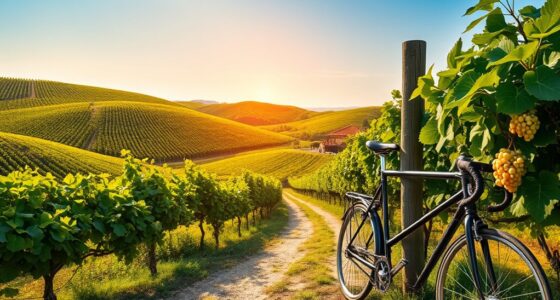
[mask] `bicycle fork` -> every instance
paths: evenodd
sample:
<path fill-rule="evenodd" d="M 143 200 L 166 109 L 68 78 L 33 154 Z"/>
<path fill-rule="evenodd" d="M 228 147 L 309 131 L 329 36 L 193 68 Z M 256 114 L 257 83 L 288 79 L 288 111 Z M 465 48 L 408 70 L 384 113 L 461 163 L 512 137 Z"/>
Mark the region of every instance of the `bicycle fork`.
<path fill-rule="evenodd" d="M 491 294 L 495 294 L 497 291 L 497 283 L 489 248 L 488 241 L 483 238 L 480 234 L 480 231 L 486 226 L 478 216 L 476 210 L 475 204 L 470 204 L 465 207 L 466 214 L 464 222 L 466 239 L 469 256 L 469 262 L 475 286 L 479 299 L 485 299 L 482 287 L 482 282 L 477 261 L 476 248 L 476 242 L 479 242 L 486 267 L 486 277 L 490 284 L 490 290 Z M 463 173 L 462 184 L 463 195 L 466 199 L 469 195 L 470 184 L 465 173 Z"/>
<path fill-rule="evenodd" d="M 485 270 L 483 270 L 486 274 L 486 282 L 490 284 L 490 294 L 494 296 L 497 291 L 497 282 L 490 253 L 488 241 L 481 236 L 480 231 L 487 226 L 467 207 L 467 215 L 465 219 L 465 232 L 467 245 L 469 256 L 469 262 L 475 286 L 479 299 L 485 299 L 485 298 L 482 288 L 482 281 L 479 268 L 476 251 L 476 243 L 479 242 L 482 251 L 482 255 L 484 260 Z"/>

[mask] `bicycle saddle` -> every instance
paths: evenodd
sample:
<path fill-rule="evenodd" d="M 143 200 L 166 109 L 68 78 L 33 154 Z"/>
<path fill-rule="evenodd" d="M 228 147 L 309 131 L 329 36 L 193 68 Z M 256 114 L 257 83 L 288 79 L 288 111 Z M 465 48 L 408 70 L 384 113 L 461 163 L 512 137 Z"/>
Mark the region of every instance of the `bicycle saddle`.
<path fill-rule="evenodd" d="M 390 143 L 382 143 L 375 141 L 367 141 L 366 143 L 366 147 L 373 151 L 377 154 L 387 154 L 391 152 L 392 151 L 396 151 L 400 150 L 400 149 L 399 145 Z"/>

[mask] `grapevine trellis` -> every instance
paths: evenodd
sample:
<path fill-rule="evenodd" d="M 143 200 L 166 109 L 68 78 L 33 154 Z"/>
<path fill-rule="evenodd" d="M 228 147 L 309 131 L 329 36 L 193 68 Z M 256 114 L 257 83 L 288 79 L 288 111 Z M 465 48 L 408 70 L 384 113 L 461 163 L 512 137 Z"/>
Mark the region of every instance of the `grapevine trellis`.
<path fill-rule="evenodd" d="M 199 223 L 202 236 L 199 248 L 204 249 L 204 222 L 212 227 L 212 234 L 218 247 L 224 223 L 228 220 L 237 220 L 238 235 L 242 230 L 242 217 L 249 223 L 249 216 L 252 211 L 254 223 L 257 213 L 262 217 L 270 216 L 272 209 L 282 199 L 282 186 L 278 180 L 248 172 L 225 181 L 218 181 L 215 177 L 189 161 L 185 162 L 184 172 L 173 172 L 169 169 L 153 166 L 148 161 L 135 159 L 128 151 L 123 151 L 124 167 L 120 176 L 112 177 L 106 174 L 96 175 L 67 174 L 61 181 L 49 173 L 42 175 L 28 168 L 22 171 L 16 171 L 0 178 L 0 269 L 0 283 L 6 283 L 22 276 L 42 277 L 44 281 L 44 299 L 56 299 L 53 283 L 56 275 L 62 268 L 74 264 L 81 264 L 86 258 L 113 254 L 129 263 L 138 257 L 140 246 L 145 245 L 148 250 L 148 267 L 152 275 L 158 274 L 155 247 L 163 241 L 164 233 L 181 226 L 187 226 L 195 222 Z M 4 285 L 0 295 L 14 295 L 18 291 Z"/>

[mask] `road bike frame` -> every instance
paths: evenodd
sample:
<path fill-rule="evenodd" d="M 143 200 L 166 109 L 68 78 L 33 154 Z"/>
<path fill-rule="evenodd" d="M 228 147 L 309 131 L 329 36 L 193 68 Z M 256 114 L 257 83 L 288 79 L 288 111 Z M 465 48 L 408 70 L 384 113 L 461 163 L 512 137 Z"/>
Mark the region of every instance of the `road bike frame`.
<path fill-rule="evenodd" d="M 373 231 L 366 243 L 367 248 L 374 234 L 376 243 L 374 255 L 378 257 L 386 257 L 391 269 L 391 275 L 397 274 L 407 262 L 403 261 L 394 270 L 391 264 L 391 248 L 397 244 L 417 229 L 436 217 L 439 213 L 470 196 L 470 175 L 466 172 L 403 171 L 385 170 L 386 162 L 385 156 L 381 154 L 381 184 L 373 197 L 354 193 L 350 197 L 363 201 L 366 206 L 372 223 Z M 461 181 L 462 189 L 449 198 L 438 205 L 413 223 L 391 238 L 389 231 L 387 177 L 457 180 Z M 475 248 L 475 240 L 480 240 L 478 233 L 479 229 L 486 226 L 478 216 L 474 201 L 466 204 L 460 203 L 451 221 L 413 286 L 414 289 L 420 288 L 425 282 L 445 250 L 464 219 L 465 232 L 469 253 L 471 270 L 473 271 L 475 284 L 479 294 L 482 298 L 480 275 L 478 271 Z M 365 259 L 353 248 L 348 248 L 346 252 L 351 261 L 356 260 L 373 271 L 376 269 L 372 263 Z M 487 241 L 482 240 L 481 245 L 485 261 L 487 266 L 492 266 Z M 491 267 L 487 270 L 493 290 L 496 282 L 494 272 Z M 379 199 L 380 193 L 383 216 L 382 226 L 377 211 L 379 203 L 374 200 Z M 368 218 L 364 218 L 350 241 L 351 245 Z M 381 227 L 383 231 L 379 232 Z"/>

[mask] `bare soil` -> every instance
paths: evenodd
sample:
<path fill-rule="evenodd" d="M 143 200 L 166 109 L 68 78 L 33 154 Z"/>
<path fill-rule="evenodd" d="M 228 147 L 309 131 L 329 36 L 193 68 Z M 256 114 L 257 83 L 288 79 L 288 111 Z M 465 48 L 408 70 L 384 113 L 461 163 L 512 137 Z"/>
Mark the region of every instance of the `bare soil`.
<path fill-rule="evenodd" d="M 284 194 L 288 199 L 302 202 L 310 208 L 316 213 L 320 215 L 328 224 L 330 228 L 334 233 L 335 237 L 335 245 L 337 245 L 338 241 L 339 232 L 342 224 L 341 219 L 326 211 L 319 207 L 301 199 L 294 195 L 286 192 Z M 337 257 L 333 256 L 331 265 L 334 277 L 337 278 L 336 262 L 336 258 Z"/>
<path fill-rule="evenodd" d="M 233 267 L 213 274 L 207 278 L 181 290 L 169 299 L 254 299 L 267 299 L 265 289 L 274 283 L 280 280 L 291 262 L 300 259 L 305 254 L 298 251 L 299 246 L 310 236 L 313 230 L 312 224 L 302 211 L 290 199 L 285 199 L 289 212 L 289 219 L 287 227 L 271 246 L 267 247 L 264 251 Z"/>

